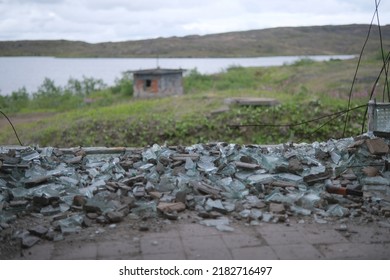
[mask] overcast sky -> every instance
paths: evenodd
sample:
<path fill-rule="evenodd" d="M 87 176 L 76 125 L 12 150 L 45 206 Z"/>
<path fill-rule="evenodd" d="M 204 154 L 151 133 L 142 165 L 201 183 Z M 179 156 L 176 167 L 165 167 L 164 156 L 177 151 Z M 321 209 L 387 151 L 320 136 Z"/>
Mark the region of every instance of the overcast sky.
<path fill-rule="evenodd" d="M 328 25 L 360 23 L 369 24 L 375 9 L 375 0 L 201 0 L 0 0 L 0 41 L 13 40 L 57 39 L 78 40 L 90 42 L 122 41 L 198 34 L 198 35 L 285 26 L 297 26 Z M 380 24 L 390 24 L 390 0 L 381 0 L 379 8 Z"/>

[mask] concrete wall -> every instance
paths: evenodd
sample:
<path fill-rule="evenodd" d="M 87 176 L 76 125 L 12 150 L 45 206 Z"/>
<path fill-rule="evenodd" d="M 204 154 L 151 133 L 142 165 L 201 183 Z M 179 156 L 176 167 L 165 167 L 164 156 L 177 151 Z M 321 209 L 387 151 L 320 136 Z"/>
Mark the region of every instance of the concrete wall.
<path fill-rule="evenodd" d="M 139 74 L 134 72 L 134 97 L 154 97 L 175 95 L 179 95 L 183 94 L 182 73 L 161 73 L 157 74 L 151 73 L 152 74 L 145 73 Z"/>

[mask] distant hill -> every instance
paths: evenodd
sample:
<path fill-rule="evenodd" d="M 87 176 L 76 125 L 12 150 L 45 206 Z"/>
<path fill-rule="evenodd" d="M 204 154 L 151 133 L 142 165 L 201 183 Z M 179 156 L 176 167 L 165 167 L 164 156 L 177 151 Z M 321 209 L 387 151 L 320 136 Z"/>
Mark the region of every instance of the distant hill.
<path fill-rule="evenodd" d="M 191 36 L 163 38 L 120 42 L 109 42 L 93 44 L 79 41 L 51 40 L 0 41 L 0 56 L 43 56 L 66 57 L 187 57 L 249 57 L 282 55 L 359 54 L 369 29 L 369 25 L 352 24 L 354 25 L 330 26 L 295 27 L 285 27 L 207 35 L 201 36 L 195 35 Z M 367 50 L 372 53 L 380 51 L 378 26 L 373 26 Z M 390 49 L 390 24 L 381 27 L 384 47 L 386 51 Z"/>

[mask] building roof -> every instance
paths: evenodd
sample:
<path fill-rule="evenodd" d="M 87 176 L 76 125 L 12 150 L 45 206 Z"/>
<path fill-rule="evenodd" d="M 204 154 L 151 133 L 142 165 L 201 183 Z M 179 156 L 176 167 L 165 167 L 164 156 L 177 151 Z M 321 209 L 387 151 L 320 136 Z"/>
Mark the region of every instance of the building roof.
<path fill-rule="evenodd" d="M 154 75 L 173 74 L 180 74 L 184 72 L 186 70 L 182 69 L 167 69 L 159 68 L 156 68 L 152 69 L 147 69 L 130 71 L 128 72 L 135 74 L 144 74 L 148 75 L 152 74 Z"/>

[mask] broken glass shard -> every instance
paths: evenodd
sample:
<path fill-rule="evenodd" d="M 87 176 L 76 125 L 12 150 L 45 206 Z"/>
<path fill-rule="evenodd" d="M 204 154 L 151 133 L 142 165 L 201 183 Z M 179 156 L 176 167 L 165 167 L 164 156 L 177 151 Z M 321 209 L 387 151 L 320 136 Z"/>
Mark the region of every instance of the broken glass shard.
<path fill-rule="evenodd" d="M 63 184 L 64 186 L 75 187 L 78 185 L 79 181 L 79 180 L 69 177 L 65 176 L 64 176 L 62 176 L 58 178 L 59 183 Z"/>
<path fill-rule="evenodd" d="M 235 210 L 235 203 L 227 201 L 223 201 L 222 203 L 224 208 L 225 208 L 227 212 L 231 212 Z"/>
<path fill-rule="evenodd" d="M 329 206 L 327 211 L 325 212 L 331 216 L 335 216 L 342 217 L 347 216 L 349 213 L 349 209 L 341 206 L 337 204 L 336 204 Z"/>
<path fill-rule="evenodd" d="M 160 178 L 160 182 L 156 185 L 156 190 L 163 192 L 171 191 L 175 189 L 176 183 L 174 179 L 174 178 L 169 177 L 168 175 L 165 175 Z"/>
<path fill-rule="evenodd" d="M 268 174 L 256 174 L 258 175 L 253 175 L 248 177 L 247 180 L 249 184 L 267 184 L 272 182 L 273 180 L 274 182 L 274 175 Z"/>
<path fill-rule="evenodd" d="M 154 149 L 148 149 L 142 153 L 143 161 L 145 162 L 149 162 L 151 160 L 156 160 L 157 158 L 157 156 L 153 150 Z"/>
<path fill-rule="evenodd" d="M 27 149 L 22 151 L 21 152 L 21 158 L 25 161 L 30 161 L 32 160 L 37 159 L 41 156 L 40 155 L 36 150 L 31 149 Z"/>
<path fill-rule="evenodd" d="M 234 164 L 225 164 L 227 165 L 223 165 L 223 167 L 218 169 L 218 174 L 226 176 L 233 176 L 236 172 L 236 168 L 235 170 Z"/>
<path fill-rule="evenodd" d="M 249 209 L 245 209 L 241 211 L 240 210 L 239 215 L 243 218 L 248 218 L 250 216 L 251 212 L 251 210 Z"/>
<path fill-rule="evenodd" d="M 261 161 L 260 165 L 271 173 L 273 173 L 283 171 L 288 169 L 288 162 L 283 158 L 279 156 L 275 155 L 262 155 L 261 157 Z"/>
<path fill-rule="evenodd" d="M 62 233 L 66 234 L 71 233 L 76 233 L 80 231 L 81 231 L 81 227 L 83 220 L 83 216 L 81 215 L 74 215 L 70 217 L 65 219 L 59 220 L 58 223 L 60 227 Z"/>
<path fill-rule="evenodd" d="M 295 205 L 292 205 L 290 208 L 290 210 L 296 214 L 300 215 L 307 216 L 311 215 L 312 211 Z"/>
<path fill-rule="evenodd" d="M 315 193 L 309 193 L 304 195 L 297 200 L 296 204 L 302 207 L 307 209 L 311 209 L 319 207 L 321 202 L 321 199 L 319 195 Z"/>
<path fill-rule="evenodd" d="M 40 213 L 45 216 L 49 216 L 61 213 L 61 209 L 58 207 L 53 207 L 52 205 L 48 205 L 48 206 L 41 208 Z"/>
<path fill-rule="evenodd" d="M 225 214 L 227 213 L 227 211 L 224 207 L 221 200 L 219 199 L 215 200 L 208 198 L 205 204 L 205 210 L 208 211 L 216 211 L 220 213 Z"/>
<path fill-rule="evenodd" d="M 152 168 L 153 166 L 154 168 L 154 164 L 150 163 L 145 164 L 141 165 L 138 169 L 142 171 L 145 171 Z"/>
<path fill-rule="evenodd" d="M 201 156 L 199 161 L 197 164 L 199 168 L 201 171 L 211 173 L 216 171 L 217 169 L 213 162 L 215 159 L 214 157 L 208 156 Z"/>
<path fill-rule="evenodd" d="M 6 188 L 7 184 L 7 183 L 4 179 L 0 178 L 0 188 Z"/>
<path fill-rule="evenodd" d="M 11 193 L 14 199 L 19 200 L 17 199 L 22 199 L 29 195 L 29 191 L 26 189 L 22 187 L 17 187 L 19 188 L 13 188 L 11 189 Z"/>
<path fill-rule="evenodd" d="M 131 210 L 133 214 L 135 214 L 139 216 L 146 216 L 155 215 L 157 210 L 157 206 L 155 201 L 149 201 L 147 202 L 143 201 L 139 201 L 135 204 L 138 206 Z"/>
<path fill-rule="evenodd" d="M 390 180 L 386 178 L 380 176 L 377 176 L 373 177 L 366 177 L 361 180 L 362 185 L 363 184 L 370 185 L 390 185 Z"/>
<path fill-rule="evenodd" d="M 263 213 L 262 217 L 262 221 L 266 222 L 270 222 L 273 218 L 274 217 L 271 213 L 265 212 L 267 213 Z"/>
<path fill-rule="evenodd" d="M 186 162 L 184 168 L 185 166 L 186 173 L 187 175 L 192 177 L 197 175 L 198 173 L 198 171 L 196 169 L 196 165 L 190 157 L 188 157 L 187 159 L 186 157 Z"/>
<path fill-rule="evenodd" d="M 51 157 L 53 153 L 54 148 L 52 147 L 46 147 L 42 149 L 40 153 L 41 156 L 44 157 Z"/>
<path fill-rule="evenodd" d="M 301 183 L 303 182 L 303 178 L 304 177 L 289 173 L 280 173 L 274 176 L 280 180 L 296 183 Z"/>
<path fill-rule="evenodd" d="M 251 209 L 250 212 L 250 217 L 254 220 L 258 220 L 262 218 L 263 214 L 264 213 L 260 210 L 256 209 Z"/>
<path fill-rule="evenodd" d="M 200 221 L 199 223 L 202 225 L 204 225 L 210 227 L 215 227 L 224 225 L 227 226 L 229 225 L 229 219 L 226 217 L 221 217 L 217 219 L 205 219 Z"/>

